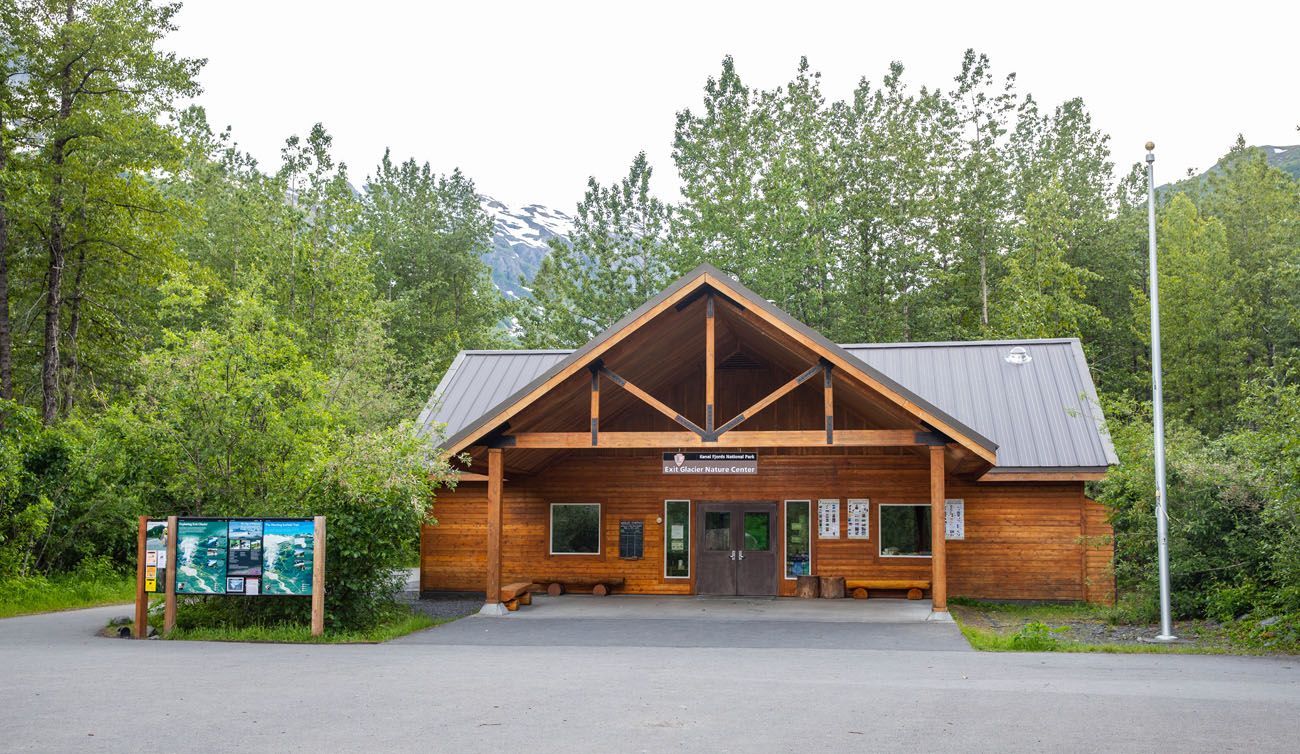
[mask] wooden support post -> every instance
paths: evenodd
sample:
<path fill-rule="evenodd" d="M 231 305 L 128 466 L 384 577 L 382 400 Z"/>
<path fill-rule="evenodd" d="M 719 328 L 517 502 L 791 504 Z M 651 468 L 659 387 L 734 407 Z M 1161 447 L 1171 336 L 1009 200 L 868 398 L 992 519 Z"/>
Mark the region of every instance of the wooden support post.
<path fill-rule="evenodd" d="M 148 638 L 148 595 L 145 590 L 145 568 L 147 516 L 140 516 L 138 520 L 137 547 L 137 576 L 134 627 L 134 638 L 139 639 Z"/>
<path fill-rule="evenodd" d="M 930 446 L 930 481 L 932 544 L 931 562 L 932 566 L 931 588 L 932 592 L 932 609 L 937 612 L 947 610 L 945 531 L 945 446 Z"/>
<path fill-rule="evenodd" d="M 490 615 L 503 615 L 506 611 L 500 602 L 501 572 L 502 502 L 503 460 L 503 450 L 499 448 L 489 448 L 488 453 L 487 518 L 487 529 L 486 596 L 485 604 L 481 612 Z"/>
<path fill-rule="evenodd" d="M 593 365 L 591 372 L 590 424 L 591 432 L 591 446 L 598 446 L 600 406 L 600 373 L 599 368 Z"/>
<path fill-rule="evenodd" d="M 826 441 L 826 445 L 834 445 L 834 440 L 833 417 L 834 413 L 833 404 L 833 368 L 828 362 L 824 369 L 824 406 Z"/>
<path fill-rule="evenodd" d="M 163 637 L 167 636 L 174 630 L 176 622 L 177 601 L 175 588 L 176 578 L 176 553 L 178 530 L 178 516 L 168 516 L 167 521 L 167 540 L 165 554 L 166 559 L 164 592 L 165 596 Z"/>
<path fill-rule="evenodd" d="M 706 366 L 706 392 L 705 429 L 710 432 L 714 431 L 715 423 L 715 305 L 713 294 L 709 293 L 706 303 L 706 350 L 705 354 Z"/>
<path fill-rule="evenodd" d="M 314 538 L 311 617 L 311 636 L 321 636 L 324 631 L 325 604 L 326 590 L 325 581 L 326 535 L 326 516 L 315 516 L 314 521 Z"/>

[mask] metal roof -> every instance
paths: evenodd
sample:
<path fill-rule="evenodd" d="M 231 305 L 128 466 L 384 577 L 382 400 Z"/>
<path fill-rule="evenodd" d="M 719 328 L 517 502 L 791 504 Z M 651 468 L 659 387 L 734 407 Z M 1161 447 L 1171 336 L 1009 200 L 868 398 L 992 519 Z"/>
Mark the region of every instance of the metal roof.
<path fill-rule="evenodd" d="M 928 343 L 856 344 L 841 346 L 845 351 L 997 445 L 998 463 L 994 471 L 1095 470 L 1119 463 L 1104 427 L 1104 419 L 1080 343 L 1077 339 L 1049 339 Z M 440 437 L 454 436 L 574 353 L 566 350 L 465 351 L 458 355 L 418 419 L 419 433 L 432 437 L 439 424 L 445 424 Z M 1031 361 L 1019 365 L 1006 362 L 1006 355 L 1016 346 L 1026 349 Z"/>

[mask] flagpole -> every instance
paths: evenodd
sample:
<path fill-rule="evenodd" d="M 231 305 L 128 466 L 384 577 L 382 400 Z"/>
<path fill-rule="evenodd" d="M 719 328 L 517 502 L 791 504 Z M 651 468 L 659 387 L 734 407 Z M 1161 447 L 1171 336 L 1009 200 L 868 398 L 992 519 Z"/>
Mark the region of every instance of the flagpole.
<path fill-rule="evenodd" d="M 1156 512 L 1161 624 L 1160 633 L 1154 638 L 1158 641 L 1172 641 L 1177 638 L 1173 633 L 1170 603 L 1170 583 L 1168 545 L 1166 462 L 1164 428 L 1157 257 L 1154 167 L 1154 143 L 1148 140 L 1146 157 L 1148 185 L 1149 257 L 1151 324 L 1151 357 L 1156 490 Z"/>

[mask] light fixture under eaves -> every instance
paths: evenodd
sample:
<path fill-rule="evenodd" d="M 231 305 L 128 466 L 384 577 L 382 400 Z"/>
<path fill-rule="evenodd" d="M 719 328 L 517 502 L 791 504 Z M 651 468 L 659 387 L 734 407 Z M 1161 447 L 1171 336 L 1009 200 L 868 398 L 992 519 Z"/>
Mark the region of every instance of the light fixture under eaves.
<path fill-rule="evenodd" d="M 1025 348 L 1020 346 L 1015 346 L 1008 354 L 1004 360 L 1014 365 L 1021 365 L 1029 363 L 1032 359 Z"/>

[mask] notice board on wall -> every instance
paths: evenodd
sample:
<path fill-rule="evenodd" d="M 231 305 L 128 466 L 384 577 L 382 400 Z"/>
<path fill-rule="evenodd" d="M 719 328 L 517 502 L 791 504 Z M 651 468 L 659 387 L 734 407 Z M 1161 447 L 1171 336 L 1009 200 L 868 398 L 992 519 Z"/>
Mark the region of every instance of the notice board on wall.
<path fill-rule="evenodd" d="M 619 557 L 625 559 L 639 559 L 643 557 L 644 547 L 644 522 L 639 520 L 621 520 L 619 524 Z"/>
<path fill-rule="evenodd" d="M 964 540 L 964 499 L 946 499 L 945 504 L 945 540 Z"/>
<path fill-rule="evenodd" d="M 847 523 L 848 531 L 847 535 L 849 539 L 870 539 L 870 520 L 869 509 L 870 503 L 868 499 L 849 499 L 847 503 L 848 515 Z"/>
<path fill-rule="evenodd" d="M 840 535 L 840 501 L 836 499 L 820 499 L 818 503 L 818 538 L 823 539 L 838 539 Z"/>

